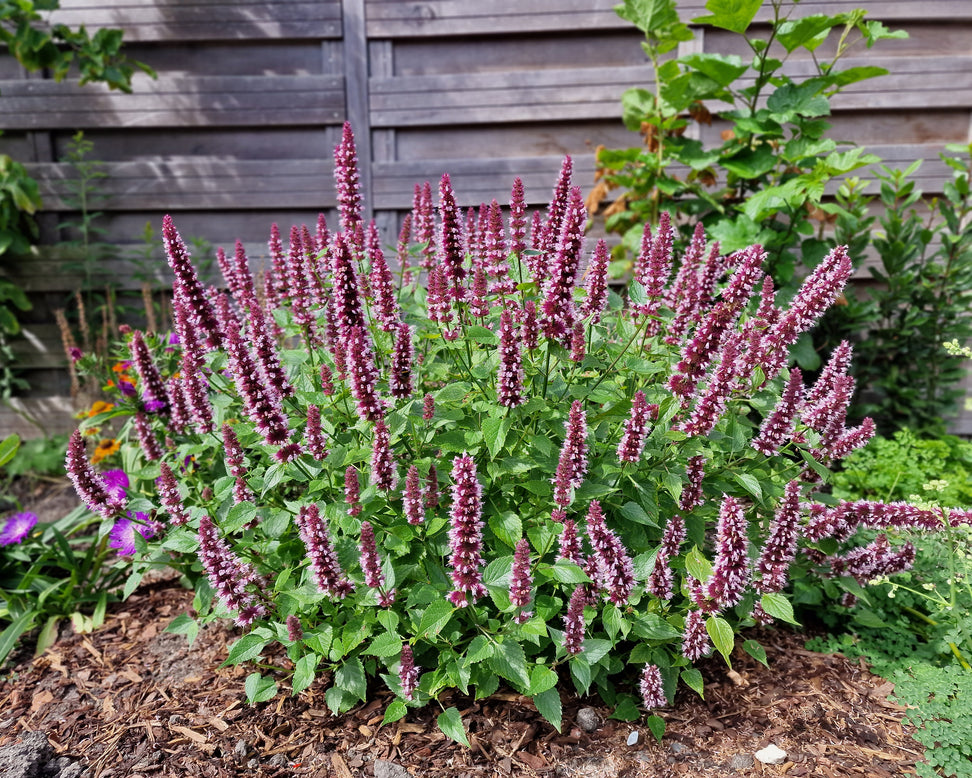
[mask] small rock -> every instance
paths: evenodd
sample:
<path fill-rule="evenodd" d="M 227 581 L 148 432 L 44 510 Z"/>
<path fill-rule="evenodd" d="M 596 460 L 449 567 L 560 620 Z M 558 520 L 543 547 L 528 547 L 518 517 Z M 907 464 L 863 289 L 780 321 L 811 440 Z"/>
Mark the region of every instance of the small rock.
<path fill-rule="evenodd" d="M 247 762 L 247 768 L 251 770 L 255 770 L 260 767 L 260 763 L 259 759 L 253 758 Z"/>
<path fill-rule="evenodd" d="M 639 733 L 636 729 L 629 734 L 627 741 L 627 745 L 630 746 L 637 744 L 639 737 Z"/>
<path fill-rule="evenodd" d="M 754 763 L 754 760 L 752 756 L 748 754 L 738 754 L 733 756 L 729 764 L 729 769 L 737 771 L 747 769 L 752 767 Z"/>
<path fill-rule="evenodd" d="M 762 763 L 776 765 L 783 764 L 787 756 L 786 752 L 774 744 L 771 744 L 755 753 L 755 758 Z"/>
<path fill-rule="evenodd" d="M 671 742 L 669 747 L 672 752 L 676 754 L 680 754 L 685 752 L 688 750 L 685 745 L 676 741 Z"/>
<path fill-rule="evenodd" d="M 31 778 L 40 774 L 41 770 L 50 760 L 53 755 L 53 749 L 49 743 L 46 736 L 43 732 L 27 732 L 22 735 L 20 742 L 0 748 L 0 776 L 7 778 Z"/>
<path fill-rule="evenodd" d="M 586 732 L 594 732 L 600 725 L 600 718 L 596 712 L 589 707 L 579 709 L 576 715 L 576 723 Z"/>
<path fill-rule="evenodd" d="M 282 767 L 287 767 L 290 763 L 287 757 L 283 754 L 275 754 L 270 758 L 269 763 L 271 766 Z"/>
<path fill-rule="evenodd" d="M 238 758 L 243 759 L 246 755 L 248 751 L 248 746 L 245 740 L 241 739 L 235 743 L 233 750 L 234 753 Z"/>
<path fill-rule="evenodd" d="M 384 759 L 376 759 L 374 763 L 374 774 L 375 778 L 410 778 L 409 774 L 405 768 L 398 764 Z"/>

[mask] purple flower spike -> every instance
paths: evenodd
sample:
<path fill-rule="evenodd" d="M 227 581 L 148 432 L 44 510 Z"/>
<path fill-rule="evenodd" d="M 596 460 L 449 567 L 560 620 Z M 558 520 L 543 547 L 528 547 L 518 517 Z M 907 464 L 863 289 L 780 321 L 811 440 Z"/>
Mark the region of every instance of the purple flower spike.
<path fill-rule="evenodd" d="M 38 521 L 37 515 L 31 512 L 20 512 L 12 515 L 6 519 L 0 532 L 0 546 L 15 545 L 21 543 L 30 533 Z"/>
<path fill-rule="evenodd" d="M 587 600 L 584 584 L 577 586 L 571 595 L 564 621 L 564 648 L 568 654 L 575 655 L 582 652 L 585 632 L 584 608 Z"/>
<path fill-rule="evenodd" d="M 586 297 L 581 307 L 581 315 L 595 324 L 599 322 L 607 301 L 607 282 L 610 254 L 605 240 L 599 239 L 587 271 Z"/>
<path fill-rule="evenodd" d="M 327 364 L 322 364 L 320 369 L 321 389 L 322 393 L 326 396 L 333 396 L 335 389 L 332 372 L 330 368 Z"/>
<path fill-rule="evenodd" d="M 419 472 L 416 465 L 411 465 L 407 471 L 403 496 L 403 511 L 409 524 L 416 525 L 424 522 L 425 510 Z"/>
<path fill-rule="evenodd" d="M 584 360 L 586 348 L 586 340 L 583 320 L 574 320 L 570 342 L 570 360 L 576 363 L 580 363 Z"/>
<path fill-rule="evenodd" d="M 520 609 L 514 619 L 517 623 L 521 624 L 532 618 L 532 611 L 523 610 L 531 602 L 532 586 L 532 579 L 530 565 L 530 551 L 529 544 L 526 538 L 521 538 L 516 545 L 512 570 L 509 594 L 511 604 Z"/>
<path fill-rule="evenodd" d="M 525 302 L 522 315 L 521 332 L 523 344 L 527 350 L 532 351 L 538 347 L 539 342 L 540 328 L 536 306 L 532 299 Z"/>
<path fill-rule="evenodd" d="M 636 462 L 640 459 L 648 434 L 648 429 L 653 413 L 657 413 L 658 407 L 647 403 L 644 391 L 638 390 L 634 396 L 630 415 L 625 424 L 625 430 L 617 450 L 618 459 L 623 462 Z"/>
<path fill-rule="evenodd" d="M 674 577 L 670 564 L 672 559 L 676 558 L 686 535 L 685 523 L 679 515 L 673 515 L 669 520 L 664 531 L 661 544 L 656 557 L 653 569 L 646 584 L 646 589 L 655 596 L 664 600 L 670 600 L 674 595 Z"/>
<path fill-rule="evenodd" d="M 533 229 L 534 248 L 541 250 L 542 256 L 538 258 L 538 264 L 543 270 L 543 275 L 535 277 L 538 282 L 546 277 L 548 259 L 555 249 L 559 238 L 562 232 L 562 226 L 569 208 L 569 202 L 572 186 L 572 160 L 569 155 L 565 155 L 559 175 L 540 231 Z M 534 215 L 539 218 L 539 211 Z"/>
<path fill-rule="evenodd" d="M 361 524 L 359 549 L 361 554 L 361 565 L 366 585 L 377 590 L 379 606 L 389 607 L 395 602 L 395 590 L 386 590 L 386 581 L 381 569 L 381 564 L 377 550 L 374 532 L 371 524 L 366 521 Z"/>
<path fill-rule="evenodd" d="M 400 325 L 401 311 L 396 295 L 393 278 L 380 246 L 376 245 L 371 248 L 371 263 L 370 284 L 375 300 L 374 311 L 381 329 L 386 332 L 390 332 Z M 369 231 L 373 226 L 373 222 L 369 226 Z"/>
<path fill-rule="evenodd" d="M 526 226 L 526 208 L 525 195 L 522 180 L 518 177 L 514 179 L 511 191 L 510 207 L 509 236 L 510 252 L 519 259 L 525 248 Z"/>
<path fill-rule="evenodd" d="M 84 441 L 79 430 L 75 430 L 70 438 L 66 454 L 65 469 L 79 497 L 91 510 L 106 519 L 112 518 L 124 510 L 125 498 L 118 496 L 117 491 L 110 492 L 105 482 L 92 467 L 88 460 Z"/>
<path fill-rule="evenodd" d="M 659 668 L 653 664 L 647 664 L 642 674 L 639 687 L 644 705 L 647 710 L 652 710 L 667 706 L 667 699 L 664 692 L 662 677 Z"/>
<path fill-rule="evenodd" d="M 423 399 L 423 421 L 431 421 L 435 415 L 435 402 L 433 396 L 427 393 Z"/>
<path fill-rule="evenodd" d="M 409 245 L 411 241 L 412 233 L 412 214 L 408 213 L 403 219 L 396 246 L 397 256 L 402 280 L 404 284 L 410 284 L 412 280 L 412 272 L 409 268 Z"/>
<path fill-rule="evenodd" d="M 717 528 L 716 555 L 711 575 L 704 587 L 704 593 L 719 609 L 733 606 L 742 600 L 749 578 L 747 526 L 743 509 L 740 503 L 731 496 L 725 495 L 721 506 Z"/>
<path fill-rule="evenodd" d="M 334 170 L 341 230 L 348 235 L 353 235 L 361 221 L 361 201 L 359 171 L 353 132 L 349 122 L 344 122 L 341 142 L 335 147 L 334 156 L 335 166 Z"/>
<path fill-rule="evenodd" d="M 411 327 L 404 323 L 398 323 L 396 331 L 389 377 L 389 392 L 393 397 L 401 399 L 410 397 L 413 391 L 413 383 L 412 368 L 414 360 L 413 331 Z"/>
<path fill-rule="evenodd" d="M 696 661 L 708 655 L 713 650 L 705 624 L 705 616 L 701 610 L 691 609 L 686 615 L 685 624 L 682 636 L 682 655 L 691 661 Z"/>
<path fill-rule="evenodd" d="M 472 292 L 470 296 L 468 308 L 471 315 L 476 318 L 483 319 L 489 315 L 491 305 L 488 296 L 488 283 L 485 269 L 482 264 L 477 262 L 474 271 L 472 288 Z"/>
<path fill-rule="evenodd" d="M 679 504 L 680 510 L 687 512 L 698 506 L 702 505 L 704 500 L 703 491 L 703 483 L 705 460 L 704 455 L 698 455 L 687 460 L 686 471 L 689 482 L 683 488 Z"/>
<path fill-rule="evenodd" d="M 548 265 L 548 277 L 544 285 L 544 300 L 542 308 L 544 333 L 547 338 L 569 346 L 575 315 L 573 296 L 587 215 L 587 211 L 579 187 L 573 187 L 570 193 L 560 232 L 556 253 Z"/>
<path fill-rule="evenodd" d="M 430 465 L 430 467 L 425 486 L 425 505 L 427 509 L 434 511 L 439 505 L 439 491 L 437 471 L 435 465 Z"/>
<path fill-rule="evenodd" d="M 286 621 L 286 626 L 288 635 L 288 639 L 292 642 L 297 642 L 303 640 L 303 631 L 300 619 L 296 615 L 292 614 L 287 616 Z"/>
<path fill-rule="evenodd" d="M 397 485 L 396 465 L 390 445 L 390 431 L 384 418 L 379 418 L 374 425 L 371 466 L 372 470 L 371 481 L 379 491 L 386 492 L 394 490 Z"/>
<path fill-rule="evenodd" d="M 134 424 L 136 432 L 143 454 L 147 460 L 154 461 L 161 459 L 164 454 L 148 419 L 143 413 L 137 412 L 134 417 Z"/>
<path fill-rule="evenodd" d="M 424 269 L 429 270 L 435 265 L 436 250 L 435 223 L 433 208 L 431 185 L 429 181 L 425 181 L 423 186 L 415 185 L 412 216 L 416 241 L 421 245 L 422 257 L 419 265 Z"/>
<path fill-rule="evenodd" d="M 443 174 L 439 188 L 439 211 L 441 224 L 437 249 L 439 261 L 443 270 L 450 298 L 458 302 L 465 301 L 466 291 L 463 283 L 467 272 L 463 266 L 464 252 L 463 228 L 451 183 L 448 174 Z"/>
<path fill-rule="evenodd" d="M 563 524 L 559 540 L 559 548 L 557 561 L 564 560 L 583 567 L 585 562 L 580 539 L 577 531 L 576 524 L 573 519 L 566 519 Z"/>
<path fill-rule="evenodd" d="M 364 327 L 355 326 L 348 329 L 348 356 L 347 365 L 350 375 L 351 393 L 356 401 L 358 415 L 362 420 L 373 421 L 382 417 L 385 411 L 385 404 L 378 395 L 376 387 L 379 375 L 370 341 L 370 337 Z"/>
<path fill-rule="evenodd" d="M 455 607 L 465 607 L 470 603 L 467 595 L 471 595 L 473 602 L 487 593 L 482 581 L 482 487 L 478 479 L 475 461 L 471 456 L 465 454 L 454 458 L 452 474 L 452 506 L 450 510 L 451 526 L 449 536 L 451 553 L 449 562 L 453 588 L 447 597 Z"/>
<path fill-rule="evenodd" d="M 774 456 L 793 433 L 797 414 L 801 408 L 804 389 L 801 370 L 795 367 L 791 369 L 789 378 L 777 404 L 771 414 L 764 419 L 758 434 L 751 442 L 752 448 L 767 456 Z"/>
<path fill-rule="evenodd" d="M 583 482 L 587 469 L 587 423 L 582 401 L 576 399 L 572 404 L 566 425 L 566 435 L 559 459 L 556 474 L 553 480 L 554 487 L 554 501 L 562 508 L 566 508 L 572 500 L 571 489 L 579 487 Z"/>
<path fill-rule="evenodd" d="M 335 239 L 332 279 L 332 305 L 342 341 L 347 338 L 347 333 L 350 328 L 357 326 L 364 326 L 365 322 L 362 306 L 358 290 L 358 283 L 349 246 L 342 234 L 338 234 Z"/>
<path fill-rule="evenodd" d="M 590 502 L 587 518 L 587 533 L 596 558 L 597 574 L 595 582 L 598 588 L 607 592 L 609 600 L 616 605 L 622 605 L 628 603 L 634 584 L 634 573 L 632 560 L 619 537 L 607 527 L 602 509 L 597 500 Z"/>
<path fill-rule="evenodd" d="M 360 484 L 358 471 L 354 466 L 350 466 L 346 469 L 344 482 L 345 492 L 345 500 L 348 506 L 348 512 L 350 516 L 355 516 L 360 515 L 362 508 L 360 501 Z"/>
<path fill-rule="evenodd" d="M 354 584 L 347 579 L 340 567 L 339 561 L 332 545 L 328 529 L 320 514 L 318 506 L 314 503 L 300 507 L 296 520 L 300 536 L 305 546 L 318 590 L 332 598 L 342 599 L 354 590 Z"/>
<path fill-rule="evenodd" d="M 325 435 L 322 428 L 320 410 L 316 405 L 310 404 L 307 409 L 307 423 L 305 431 L 305 437 L 308 451 L 316 460 L 321 461 L 327 457 L 328 451 Z"/>
<path fill-rule="evenodd" d="M 402 694 L 405 699 L 410 701 L 414 699 L 414 693 L 418 685 L 419 674 L 420 668 L 414 664 L 413 652 L 411 647 L 408 643 L 402 645 L 399 667 L 399 678 L 402 690 Z"/>
<path fill-rule="evenodd" d="M 785 587 L 790 565 L 795 556 L 801 515 L 800 508 L 800 481 L 794 480 L 787 484 L 783 498 L 775 513 L 768 537 L 765 542 L 756 566 L 760 579 L 755 586 L 760 593 L 779 592 Z"/>
<path fill-rule="evenodd" d="M 509 408 L 515 407 L 525 402 L 525 398 L 523 394 L 523 374 L 522 357 L 516 330 L 509 310 L 505 309 L 501 312 L 499 338 L 500 342 L 499 351 L 499 365 L 497 377 L 497 402 L 502 406 Z"/>
<path fill-rule="evenodd" d="M 154 413 L 166 413 L 168 409 L 168 397 L 163 379 L 150 354 L 141 332 L 137 330 L 132 333 L 130 344 L 132 360 L 140 379 L 141 395 L 147 411 Z"/>
<path fill-rule="evenodd" d="M 190 518 L 185 508 L 175 475 L 169 465 L 163 462 L 160 466 L 160 475 L 156 482 L 156 486 L 162 506 L 169 517 L 169 523 L 175 526 L 185 525 Z"/>
<path fill-rule="evenodd" d="M 186 248 L 169 215 L 165 215 L 163 219 L 162 234 L 168 262 L 176 278 L 175 289 L 176 297 L 181 297 L 186 306 L 189 321 L 196 332 L 205 333 L 207 340 L 207 344 L 211 349 L 219 346 L 222 338 L 220 329 L 211 306 L 204 293 Z"/>
<path fill-rule="evenodd" d="M 249 584 L 260 584 L 260 579 L 252 565 L 240 559 L 234 554 L 225 540 L 220 538 L 216 526 L 208 515 L 204 514 L 200 519 L 199 534 L 199 557 L 203 568 L 216 594 L 228 609 L 236 612 L 236 623 L 242 627 L 250 626 L 255 620 L 264 616 L 266 611 L 256 595 L 246 590 Z"/>
<path fill-rule="evenodd" d="M 233 492 L 235 503 L 246 502 L 255 502 L 255 496 L 245 480 L 246 471 L 244 467 L 244 453 L 233 428 L 227 423 L 223 423 L 222 432 L 224 447 L 224 456 L 227 472 L 236 479 Z"/>

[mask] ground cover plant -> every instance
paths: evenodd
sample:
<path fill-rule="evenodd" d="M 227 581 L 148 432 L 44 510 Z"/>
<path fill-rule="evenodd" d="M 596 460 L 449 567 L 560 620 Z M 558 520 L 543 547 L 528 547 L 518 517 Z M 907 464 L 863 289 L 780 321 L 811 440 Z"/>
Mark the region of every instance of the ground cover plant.
<path fill-rule="evenodd" d="M 833 500 L 820 488 L 833 463 L 868 442 L 874 422 L 848 428 L 850 346 L 842 343 L 812 386 L 789 364 L 789 349 L 838 296 L 852 269 L 841 247 L 824 258 L 785 307 L 780 306 L 759 245 L 726 255 L 698 229 L 675 270 L 674 229 L 665 215 L 645 229 L 634 276 L 622 295 L 608 289 L 606 243 L 582 250 L 587 212 L 567 158 L 546 211 L 528 217 L 520 180 L 513 181 L 508 224 L 497 201 L 461 217 L 448 175 L 439 182 L 437 206 L 428 183 L 416 187 L 415 207 L 403 226 L 393 274 L 373 225 L 362 222 L 353 137 L 348 125 L 335 155 L 340 224 L 333 235 L 322 216 L 314 230 L 295 225 L 286 248 L 276 225 L 270 229 L 271 266 L 255 276 L 241 246 L 217 255 L 228 292 L 202 286 L 172 219 L 163 219 L 162 233 L 175 281 L 175 333 L 130 332 L 102 382 L 115 393 L 114 405 L 81 425 L 120 424 L 119 446 L 94 465 L 80 430 L 69 441 L 66 468 L 78 493 L 133 562 L 125 593 L 154 565 L 172 564 L 196 587 L 194 609 L 169 627 L 193 639 L 201 621 L 230 616 L 247 632 L 229 650 L 228 663 L 254 659 L 280 643 L 293 665 L 284 673 L 254 671 L 245 684 L 251 703 L 272 699 L 286 672 L 294 695 L 323 675 L 333 679 L 325 699 L 335 713 L 368 698 L 369 684 L 382 683 L 396 695 L 383 719 L 393 722 L 452 687 L 479 698 L 495 693 L 501 680 L 532 699 L 541 715 L 561 727 L 561 682 L 583 695 L 595 689 L 624 720 L 650 713 L 647 724 L 660 738 L 665 724 L 655 711 L 668 705 L 679 682 L 703 694 L 696 661 L 717 649 L 729 662 L 740 628 L 793 618 L 787 582 L 819 575 L 852 597 L 873 576 L 901 571 L 913 561 L 912 545 L 891 546 L 884 531 L 892 527 L 942 528 L 941 513 L 899 503 Z M 459 742 L 468 742 L 457 706 L 438 715 L 440 729 Z M 766 657 L 757 642 L 742 638 L 742 647 L 758 660 Z M 880 531 L 869 544 L 855 544 L 860 527 Z M 127 482 L 106 481 L 104 469 L 121 470 Z M 96 371 L 97 359 L 83 354 L 79 367 Z M 970 514 L 954 512 L 950 523 L 965 523 Z"/>

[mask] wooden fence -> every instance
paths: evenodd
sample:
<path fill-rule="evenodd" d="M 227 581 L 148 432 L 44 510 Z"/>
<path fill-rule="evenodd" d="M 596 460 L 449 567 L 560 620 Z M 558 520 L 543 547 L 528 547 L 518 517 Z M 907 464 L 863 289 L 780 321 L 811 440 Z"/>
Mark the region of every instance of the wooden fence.
<path fill-rule="evenodd" d="M 414 184 L 451 173 L 462 206 L 508 197 L 513 176 L 522 176 L 530 204 L 545 205 L 564 153 L 574 156 L 576 182 L 592 186 L 595 146 L 627 147 L 639 141 L 620 124 L 621 94 L 630 86 L 650 86 L 653 74 L 640 47 L 640 34 L 612 11 L 615 0 L 294 0 L 218 2 L 214 0 L 62 0 L 55 22 L 124 28 L 129 55 L 155 67 L 157 80 L 137 75 L 132 95 L 22 74 L 12 58 L 0 59 L 0 148 L 24 163 L 41 184 L 45 204 L 41 219 L 41 248 L 31 257 L 1 260 L 0 270 L 29 290 L 35 308 L 27 317 L 27 337 L 16 341 L 18 361 L 34 390 L 18 407 L 39 412 L 48 426 L 64 427 L 68 385 L 52 310 L 63 306 L 81 278 L 65 271 L 58 243 L 72 236 L 68 184 L 77 172 L 65 159 L 71 134 L 83 129 L 107 175 L 101 183 L 104 238 L 128 253 L 142 251 L 139 239 L 147 222 L 159 227 L 163 213 L 172 213 L 181 232 L 227 246 L 239 237 L 255 257 L 263 256 L 270 223 L 313 223 L 319 210 L 335 221 L 331 157 L 344 120 L 352 121 L 357 138 L 366 209 L 392 242 L 401 214 L 411 206 Z M 833 137 L 866 145 L 895 167 L 925 159 L 918 180 L 925 192 L 938 193 L 948 173 L 937 157 L 947 143 L 968 142 L 972 104 L 972 3 L 965 0 L 871 0 L 871 16 L 909 31 L 911 38 L 853 52 L 847 65 L 876 64 L 893 74 L 853 86 L 834 100 Z M 128 288 L 138 287 L 130 265 L 121 258 L 98 263 L 97 278 Z M 689 44 L 695 50 L 738 53 L 733 35 L 709 29 Z M 848 0 L 803 0 L 799 15 L 850 10 L 861 3 Z M 37 430 L 6 409 L 0 411 L 0 432 Z M 679 0 L 683 20 L 704 14 L 704 0 Z M 798 58 L 787 64 L 793 73 L 808 73 L 812 63 Z M 955 430 L 972 433 L 972 415 L 962 415 Z M 157 273 L 164 268 L 158 248 Z"/>

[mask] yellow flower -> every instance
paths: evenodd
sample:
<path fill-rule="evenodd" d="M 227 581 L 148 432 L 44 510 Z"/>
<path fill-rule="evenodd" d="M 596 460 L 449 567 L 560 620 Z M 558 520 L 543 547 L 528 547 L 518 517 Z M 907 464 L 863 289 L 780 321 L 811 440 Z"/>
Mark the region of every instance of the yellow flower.
<path fill-rule="evenodd" d="M 120 442 L 115 439 L 102 439 L 97 446 L 91 460 L 92 464 L 96 464 L 111 455 L 117 452 L 120 448 Z"/>
<path fill-rule="evenodd" d="M 114 406 L 113 404 L 100 400 L 93 403 L 87 415 L 90 418 L 99 414 L 110 411 Z"/>

